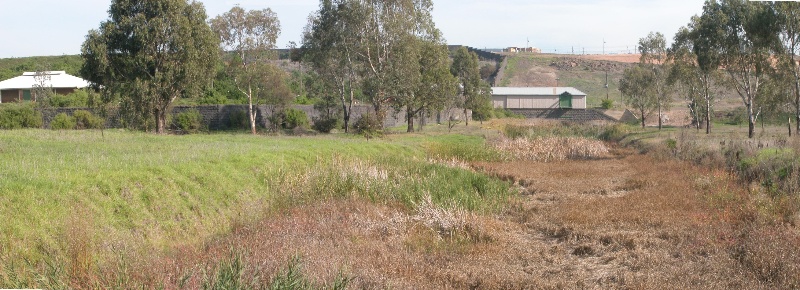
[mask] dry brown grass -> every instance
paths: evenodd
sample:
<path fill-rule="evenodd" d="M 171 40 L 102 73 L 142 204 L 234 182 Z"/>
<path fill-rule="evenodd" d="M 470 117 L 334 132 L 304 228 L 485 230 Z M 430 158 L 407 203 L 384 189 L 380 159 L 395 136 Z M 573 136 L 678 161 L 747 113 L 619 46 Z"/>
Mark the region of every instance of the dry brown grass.
<path fill-rule="evenodd" d="M 570 159 L 588 159 L 604 157 L 608 154 L 608 149 L 603 141 L 586 138 L 574 137 L 537 137 L 529 139 L 516 139 L 500 138 L 493 141 L 491 145 L 497 150 L 508 153 L 514 160 L 525 160 L 545 162 L 560 161 Z"/>
<path fill-rule="evenodd" d="M 199 245 L 180 247 L 154 260 L 143 260 L 130 266 L 132 283 L 152 287 L 163 285 L 168 289 L 200 287 L 205 275 L 230 256 L 231 249 L 242 254 L 246 278 L 265 284 L 285 266 L 287 259 L 297 255 L 303 258 L 303 273 L 317 285 L 323 286 L 341 273 L 351 277 L 350 288 L 447 289 L 481 288 L 490 289 L 620 288 L 649 289 L 676 289 L 709 288 L 715 289 L 798 288 L 798 231 L 793 225 L 769 223 L 750 200 L 750 194 L 725 172 L 701 169 L 683 162 L 658 160 L 626 150 L 614 149 L 609 158 L 589 160 L 569 160 L 547 163 L 528 161 L 472 164 L 475 168 L 515 181 L 525 192 L 502 213 L 480 215 L 449 206 L 437 206 L 426 197 L 411 209 L 401 204 L 376 204 L 364 198 L 331 199 L 304 204 L 272 214 L 257 222 L 239 224 L 231 233 Z M 362 172 L 376 172 L 368 178 L 380 178 L 380 170 L 358 170 Z"/>

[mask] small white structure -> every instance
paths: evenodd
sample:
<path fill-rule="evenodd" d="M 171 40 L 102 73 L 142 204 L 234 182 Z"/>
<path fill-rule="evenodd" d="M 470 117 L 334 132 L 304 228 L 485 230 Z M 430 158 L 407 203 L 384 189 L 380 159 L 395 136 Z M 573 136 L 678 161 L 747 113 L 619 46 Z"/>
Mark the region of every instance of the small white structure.
<path fill-rule="evenodd" d="M 587 109 L 587 98 L 586 94 L 575 88 L 571 87 L 492 87 L 492 99 L 494 108 L 517 109 Z"/>
<path fill-rule="evenodd" d="M 48 88 L 52 88 L 56 93 L 64 95 L 72 93 L 77 89 L 88 87 L 90 85 L 88 81 L 68 74 L 64 71 L 48 71 L 40 73 L 40 78 L 36 79 L 37 72 L 26 72 L 21 76 L 16 77 L 0 82 L 0 103 L 14 102 L 33 101 L 36 99 L 31 92 L 33 88 L 41 85 Z"/>

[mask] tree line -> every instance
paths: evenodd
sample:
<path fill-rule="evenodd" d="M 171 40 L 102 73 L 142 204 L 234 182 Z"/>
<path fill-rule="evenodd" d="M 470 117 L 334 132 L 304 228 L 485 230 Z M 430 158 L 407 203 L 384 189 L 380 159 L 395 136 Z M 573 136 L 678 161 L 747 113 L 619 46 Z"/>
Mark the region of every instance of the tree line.
<path fill-rule="evenodd" d="M 251 132 L 256 133 L 256 104 L 270 104 L 279 110 L 299 98 L 311 99 L 325 119 L 341 119 L 349 129 L 352 106 L 359 101 L 371 104 L 380 125 L 389 110 L 405 110 L 409 132 L 417 128 L 413 121 L 421 115 L 456 107 L 475 110 L 480 115 L 491 109 L 490 86 L 481 77 L 477 55 L 462 48 L 455 52 L 452 59 L 441 32 L 436 28 L 431 16 L 432 0 L 321 0 L 318 10 L 311 15 L 300 45 L 292 44 L 291 56 L 302 67 L 291 76 L 273 63 L 280 24 L 276 14 L 270 9 L 248 11 L 238 6 L 209 20 L 201 2 L 184 0 L 112 0 L 109 10 L 109 18 L 88 34 L 81 50 L 82 65 L 79 72 L 100 93 L 100 106 L 118 106 L 128 124 L 142 128 L 153 127 L 158 134 L 166 131 L 168 110 L 177 100 L 191 98 L 219 99 L 219 90 L 246 98 Z"/>
<path fill-rule="evenodd" d="M 668 109 L 674 95 L 686 100 L 694 124 L 698 130 L 705 124 L 706 133 L 710 134 L 715 99 L 719 88 L 731 88 L 738 94 L 745 109 L 748 125 L 748 138 L 755 137 L 755 124 L 764 113 L 791 112 L 794 116 L 795 130 L 800 132 L 800 65 L 797 60 L 800 49 L 800 2 L 758 2 L 739 0 L 709 0 L 704 3 L 702 14 L 691 18 L 689 23 L 676 33 L 671 46 L 667 48 L 664 36 L 659 33 L 651 33 L 639 41 L 640 60 L 638 64 L 625 70 L 619 86 L 627 104 L 636 109 L 644 127 L 646 118 L 653 113 L 658 113 L 660 130 L 662 110 Z M 789 127 L 791 135 L 791 118 Z"/>

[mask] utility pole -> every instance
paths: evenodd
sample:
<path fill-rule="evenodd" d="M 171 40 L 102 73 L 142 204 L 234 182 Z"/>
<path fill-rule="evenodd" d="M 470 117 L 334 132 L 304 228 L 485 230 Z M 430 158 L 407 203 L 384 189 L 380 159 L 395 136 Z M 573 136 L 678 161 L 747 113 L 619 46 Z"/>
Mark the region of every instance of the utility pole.
<path fill-rule="evenodd" d="M 605 43 L 606 43 L 603 37 L 602 53 L 604 56 L 605 54 Z"/>
<path fill-rule="evenodd" d="M 607 91 L 606 101 L 607 100 L 609 99 L 609 92 L 608 75 L 608 70 L 606 70 L 606 78 L 605 87 Z"/>

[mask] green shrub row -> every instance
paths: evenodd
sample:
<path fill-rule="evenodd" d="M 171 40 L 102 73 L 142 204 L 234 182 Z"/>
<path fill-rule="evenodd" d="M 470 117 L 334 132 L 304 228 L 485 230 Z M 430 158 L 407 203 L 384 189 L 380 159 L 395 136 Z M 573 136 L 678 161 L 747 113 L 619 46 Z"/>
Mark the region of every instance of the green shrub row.
<path fill-rule="evenodd" d="M 54 130 L 69 130 L 76 129 L 80 130 L 87 129 L 102 129 L 106 121 L 102 118 L 94 115 L 90 112 L 85 110 L 76 110 L 71 116 L 65 113 L 58 113 L 50 123 L 50 128 Z"/>
<path fill-rule="evenodd" d="M 43 121 L 42 114 L 34 109 L 32 105 L 28 104 L 5 104 L 0 107 L 0 129 L 11 129 L 34 128 L 38 128 L 42 127 Z"/>

